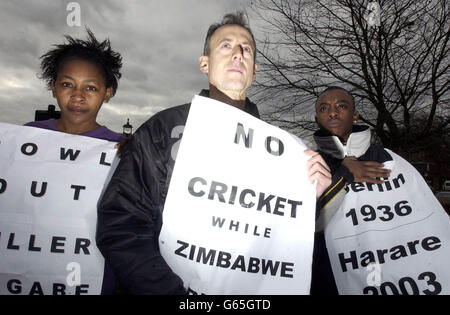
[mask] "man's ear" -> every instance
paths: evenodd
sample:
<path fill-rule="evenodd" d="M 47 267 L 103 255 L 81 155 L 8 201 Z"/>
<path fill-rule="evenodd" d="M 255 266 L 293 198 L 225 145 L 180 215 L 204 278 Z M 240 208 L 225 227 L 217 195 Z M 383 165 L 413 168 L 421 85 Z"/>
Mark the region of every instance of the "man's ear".
<path fill-rule="evenodd" d="M 208 74 L 209 68 L 209 57 L 204 55 L 203 55 L 199 57 L 199 68 L 202 73 Z"/>
<path fill-rule="evenodd" d="M 256 78 L 257 64 L 254 64 L 253 77 L 253 82 Z"/>
<path fill-rule="evenodd" d="M 353 121 L 356 122 L 359 118 L 359 112 L 355 109 L 354 113 L 353 114 Z"/>

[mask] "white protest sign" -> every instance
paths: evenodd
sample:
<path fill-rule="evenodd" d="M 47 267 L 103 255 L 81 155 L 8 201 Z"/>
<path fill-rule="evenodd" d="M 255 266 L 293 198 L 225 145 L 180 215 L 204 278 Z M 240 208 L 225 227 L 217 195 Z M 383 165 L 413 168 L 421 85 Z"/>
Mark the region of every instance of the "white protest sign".
<path fill-rule="evenodd" d="M 340 294 L 366 294 L 370 295 L 403 294 L 450 294 L 450 271 L 448 267 L 448 260 L 450 252 L 450 219 L 419 173 L 405 160 L 387 149 L 393 158 L 395 163 L 390 176 L 383 184 L 355 183 L 347 186 L 347 193 L 342 204 L 325 229 L 326 242 L 335 278 Z"/>
<path fill-rule="evenodd" d="M 192 102 L 171 180 L 163 214 L 163 224 L 159 240 L 161 254 L 175 273 L 180 276 L 191 293 L 204 294 L 309 294 L 310 285 L 315 211 L 315 188 L 307 178 L 305 146 L 290 134 L 229 105 L 196 95 Z"/>
<path fill-rule="evenodd" d="M 104 266 L 104 260 L 95 243 L 95 235 L 97 219 L 97 204 L 99 197 L 105 186 L 105 181 L 117 163 L 114 143 L 102 140 L 41 129 L 0 123 L 0 294 L 99 294 L 102 286 Z"/>

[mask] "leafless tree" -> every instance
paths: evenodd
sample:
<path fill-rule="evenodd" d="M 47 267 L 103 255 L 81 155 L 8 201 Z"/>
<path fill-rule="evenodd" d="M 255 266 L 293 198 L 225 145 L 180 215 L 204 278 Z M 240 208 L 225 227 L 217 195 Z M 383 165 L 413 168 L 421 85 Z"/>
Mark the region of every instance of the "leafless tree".
<path fill-rule="evenodd" d="M 252 0 L 251 7 L 252 20 L 260 21 L 260 32 L 266 36 L 258 41 L 258 77 L 252 97 L 265 106 L 265 119 L 301 136 L 303 132 L 317 129 L 311 114 L 317 94 L 329 85 L 338 85 L 348 88 L 356 98 L 357 108 L 364 123 L 372 126 L 384 146 L 407 155 L 415 150 L 414 144 L 440 132 L 448 132 L 450 118 L 449 95 L 449 17 L 449 2 L 445 0 L 387 0 L 378 2 L 358 0 Z"/>

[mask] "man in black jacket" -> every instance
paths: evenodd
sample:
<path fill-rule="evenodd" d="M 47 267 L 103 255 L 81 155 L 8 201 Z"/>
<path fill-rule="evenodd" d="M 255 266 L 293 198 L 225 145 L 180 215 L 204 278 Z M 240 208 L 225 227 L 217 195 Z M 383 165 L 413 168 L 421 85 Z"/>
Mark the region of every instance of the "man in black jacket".
<path fill-rule="evenodd" d="M 110 182 L 99 205 L 98 212 L 97 245 L 116 274 L 123 289 L 130 294 L 185 294 L 186 290 L 180 277 L 173 272 L 160 254 L 158 239 L 162 225 L 162 213 L 177 152 L 189 111 L 190 104 L 185 104 L 159 112 L 140 127 L 132 137 Z M 200 72 L 207 74 L 209 83 L 209 91 L 204 90 L 200 94 L 239 108 L 259 118 L 257 107 L 246 96 L 247 90 L 255 79 L 256 71 L 255 57 L 256 53 L 255 41 L 251 31 L 247 25 L 242 13 L 226 15 L 221 23 L 211 25 L 206 37 L 203 55 L 199 59 Z M 318 180 L 317 191 L 319 195 L 331 182 L 331 175 L 326 164 L 318 153 L 309 151 L 308 155 L 312 156 L 308 163 L 310 180 Z"/>
<path fill-rule="evenodd" d="M 345 186 L 354 182 L 365 182 L 379 184 L 385 182 L 380 179 L 389 177 L 390 171 L 384 168 L 383 162 L 387 161 L 392 159 L 389 154 L 380 147 L 371 143 L 371 134 L 368 126 L 356 125 L 359 116 L 353 96 L 345 89 L 338 86 L 331 86 L 322 91 L 316 101 L 315 107 L 316 115 L 316 121 L 320 129 L 313 134 L 319 151 L 331 169 L 332 177 L 332 183 L 318 200 L 315 240 L 313 259 L 311 291 L 311 295 L 328 295 L 337 294 L 337 289 L 332 272 L 325 241 L 324 229 L 331 217 L 335 214 L 345 195 Z"/>

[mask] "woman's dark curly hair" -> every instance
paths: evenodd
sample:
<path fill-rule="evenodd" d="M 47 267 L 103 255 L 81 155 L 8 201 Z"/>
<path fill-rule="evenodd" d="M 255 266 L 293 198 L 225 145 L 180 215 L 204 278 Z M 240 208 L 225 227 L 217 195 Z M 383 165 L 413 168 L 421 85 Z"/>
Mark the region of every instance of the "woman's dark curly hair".
<path fill-rule="evenodd" d="M 102 43 L 98 42 L 93 33 L 87 28 L 88 40 L 75 39 L 67 35 L 64 36 L 69 43 L 65 44 L 53 45 L 57 48 L 49 51 L 40 57 L 41 61 L 41 69 L 42 73 L 40 78 L 46 81 L 48 89 L 51 89 L 53 82 L 56 80 L 58 72 L 62 64 L 68 60 L 75 59 L 82 59 L 96 64 L 102 70 L 106 85 L 106 88 L 112 88 L 111 96 L 114 96 L 118 86 L 118 82 L 121 76 L 120 70 L 122 66 L 122 59 L 120 54 L 111 49 L 109 39 L 105 39 Z"/>

